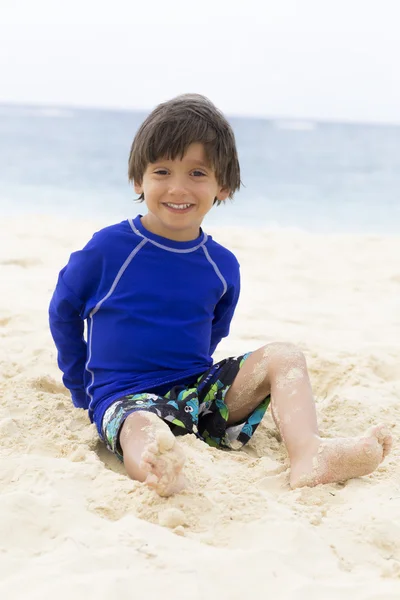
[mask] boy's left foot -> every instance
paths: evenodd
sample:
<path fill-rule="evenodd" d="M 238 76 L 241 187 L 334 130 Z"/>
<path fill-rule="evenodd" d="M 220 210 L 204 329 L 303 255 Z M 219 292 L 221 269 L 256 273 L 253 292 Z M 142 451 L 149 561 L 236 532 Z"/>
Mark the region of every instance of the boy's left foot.
<path fill-rule="evenodd" d="M 355 438 L 316 439 L 314 443 L 297 462 L 292 461 L 290 477 L 290 484 L 292 488 L 307 486 L 311 487 L 319 484 L 334 483 L 345 481 L 352 478 L 368 475 L 375 470 L 390 451 L 392 443 L 392 436 L 384 425 L 378 425 L 369 429 L 364 436 Z"/>

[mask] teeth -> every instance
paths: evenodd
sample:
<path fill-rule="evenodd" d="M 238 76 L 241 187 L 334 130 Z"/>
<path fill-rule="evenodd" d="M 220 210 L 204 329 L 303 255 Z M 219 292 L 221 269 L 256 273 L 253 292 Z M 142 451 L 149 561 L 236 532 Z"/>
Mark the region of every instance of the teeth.
<path fill-rule="evenodd" d="M 188 204 L 179 204 L 167 203 L 167 207 L 168 206 L 175 209 L 181 210 L 189 208 L 192 205 Z"/>

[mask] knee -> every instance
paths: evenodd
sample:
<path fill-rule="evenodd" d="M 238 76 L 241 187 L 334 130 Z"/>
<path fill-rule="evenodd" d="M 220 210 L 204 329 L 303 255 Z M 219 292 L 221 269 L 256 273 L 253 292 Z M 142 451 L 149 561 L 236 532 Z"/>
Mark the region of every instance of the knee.
<path fill-rule="evenodd" d="M 275 342 L 267 345 L 263 347 L 263 355 L 268 359 L 268 369 L 270 373 L 280 373 L 288 371 L 293 368 L 298 367 L 303 368 L 306 364 L 306 360 L 302 351 L 295 345 L 291 343 L 281 342 Z"/>

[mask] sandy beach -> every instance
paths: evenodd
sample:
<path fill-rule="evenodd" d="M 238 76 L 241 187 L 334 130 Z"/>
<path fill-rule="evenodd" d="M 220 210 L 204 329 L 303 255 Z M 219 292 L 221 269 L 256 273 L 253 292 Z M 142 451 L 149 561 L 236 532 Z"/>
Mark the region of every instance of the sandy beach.
<path fill-rule="evenodd" d="M 218 240 L 236 252 L 242 266 L 242 294 L 229 339 L 222 341 L 214 358 L 246 352 L 272 341 L 292 341 L 306 353 L 314 390 L 321 430 L 324 437 L 360 435 L 373 423 L 383 422 L 393 431 L 394 450 L 374 474 L 345 483 L 292 490 L 288 486 L 288 461 L 269 414 L 246 449 L 236 453 L 212 449 L 192 436 L 181 438 L 187 457 L 188 490 L 169 499 L 162 499 L 143 485 L 129 480 L 118 460 L 104 449 L 84 410 L 74 409 L 56 364 L 56 352 L 47 327 L 47 306 L 59 272 L 73 250 L 82 246 L 103 222 L 77 222 L 46 217 L 1 220 L 0 271 L 1 279 L 0 318 L 0 597 L 15 600 L 146 598 L 150 600 L 250 599 L 301 600 L 399 600 L 400 588 L 400 237 L 311 235 L 295 231 L 260 231 L 229 228 L 208 231 Z"/>

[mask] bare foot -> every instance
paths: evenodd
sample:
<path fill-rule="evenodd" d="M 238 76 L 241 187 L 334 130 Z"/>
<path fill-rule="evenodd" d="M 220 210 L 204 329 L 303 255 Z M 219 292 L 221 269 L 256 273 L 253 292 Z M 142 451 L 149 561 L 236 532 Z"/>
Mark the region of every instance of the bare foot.
<path fill-rule="evenodd" d="M 375 470 L 390 451 L 392 443 L 392 436 L 384 425 L 377 425 L 369 429 L 362 437 L 326 439 L 317 438 L 314 446 L 297 461 L 291 464 L 290 484 L 292 488 L 339 482 L 369 474 Z"/>
<path fill-rule="evenodd" d="M 184 454 L 168 426 L 161 420 L 152 413 L 147 413 L 158 420 L 153 422 L 148 427 L 147 431 L 152 440 L 144 449 L 140 466 L 144 471 L 148 472 L 145 482 L 151 487 L 161 496 L 168 496 L 182 490 L 184 486 L 184 480 L 181 472 L 184 465 L 185 459 Z"/>
<path fill-rule="evenodd" d="M 182 472 L 185 460 L 184 454 L 175 437 L 165 422 L 152 412 L 142 411 L 137 411 L 128 416 L 121 431 L 120 440 L 123 449 L 124 463 L 128 473 L 133 479 L 144 482 L 161 496 L 169 496 L 182 490 L 185 486 L 185 481 Z"/>

